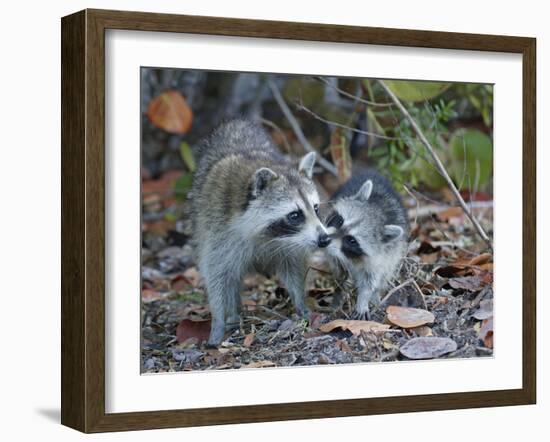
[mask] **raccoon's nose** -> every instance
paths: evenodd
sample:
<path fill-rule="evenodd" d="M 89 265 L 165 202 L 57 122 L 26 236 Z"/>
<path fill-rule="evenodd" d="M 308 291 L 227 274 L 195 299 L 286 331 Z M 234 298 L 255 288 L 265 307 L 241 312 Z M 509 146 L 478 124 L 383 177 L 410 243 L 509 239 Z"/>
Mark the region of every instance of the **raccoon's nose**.
<path fill-rule="evenodd" d="M 323 248 L 327 247 L 330 244 L 331 240 L 331 239 L 328 234 L 324 233 L 318 236 L 318 247 Z"/>

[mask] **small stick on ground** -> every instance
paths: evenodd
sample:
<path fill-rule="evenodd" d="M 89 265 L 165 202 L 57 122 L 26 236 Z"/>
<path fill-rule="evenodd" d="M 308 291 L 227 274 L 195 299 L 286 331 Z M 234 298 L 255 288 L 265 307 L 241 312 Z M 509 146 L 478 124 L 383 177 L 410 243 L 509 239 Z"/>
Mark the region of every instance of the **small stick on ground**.
<path fill-rule="evenodd" d="M 293 130 L 296 136 L 306 151 L 311 152 L 317 152 L 311 145 L 303 133 L 298 123 L 274 82 L 269 81 L 268 85 L 274 97 Z M 335 166 L 318 154 L 317 162 L 329 172 L 335 176 L 337 176 L 337 170 Z"/>
<path fill-rule="evenodd" d="M 457 206 L 439 205 L 427 205 L 427 206 L 411 209 L 409 213 L 410 217 L 412 216 L 412 210 L 415 210 L 414 215 L 420 219 L 437 214 Z M 493 201 L 477 201 L 469 204 L 471 210 L 483 210 L 488 209 L 493 207 L 494 205 Z"/>
<path fill-rule="evenodd" d="M 408 279 L 399 285 L 390 290 L 386 295 L 380 302 L 381 305 L 394 293 L 400 289 L 408 285 L 412 282 L 415 281 L 411 278 Z"/>
<path fill-rule="evenodd" d="M 384 81 L 378 79 L 378 82 L 410 123 L 422 143 L 426 148 L 430 154 L 438 171 L 445 180 L 454 196 L 461 207 L 472 223 L 474 227 L 480 236 L 486 243 L 491 250 L 493 249 L 491 240 L 477 220 L 473 215 L 450 177 L 434 149 L 429 142 L 415 120 L 412 117 L 405 107 L 397 97 L 385 83 Z"/>
<path fill-rule="evenodd" d="M 278 317 L 281 319 L 285 320 L 289 319 L 288 317 L 281 314 L 276 311 L 265 306 L 261 306 L 263 305 L 259 306 L 261 309 Z"/>
<path fill-rule="evenodd" d="M 413 285 L 420 295 L 422 300 L 424 310 L 425 308 L 426 310 L 427 306 L 424 294 L 420 288 L 417 283 L 414 279 L 411 279 Z"/>

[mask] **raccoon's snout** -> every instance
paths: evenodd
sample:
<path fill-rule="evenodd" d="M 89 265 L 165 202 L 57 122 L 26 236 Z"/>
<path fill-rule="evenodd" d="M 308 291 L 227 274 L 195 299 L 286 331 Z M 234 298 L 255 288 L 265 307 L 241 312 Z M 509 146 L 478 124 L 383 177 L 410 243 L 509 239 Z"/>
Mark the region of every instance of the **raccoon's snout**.
<path fill-rule="evenodd" d="M 328 234 L 324 233 L 320 235 L 319 235 L 317 243 L 318 247 L 323 248 L 327 247 L 331 242 L 331 239 Z"/>

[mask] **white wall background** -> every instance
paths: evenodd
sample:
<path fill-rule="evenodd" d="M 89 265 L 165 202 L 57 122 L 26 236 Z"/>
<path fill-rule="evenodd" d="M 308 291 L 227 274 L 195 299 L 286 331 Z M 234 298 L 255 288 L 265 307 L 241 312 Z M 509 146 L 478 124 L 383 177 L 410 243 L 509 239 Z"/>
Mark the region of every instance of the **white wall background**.
<path fill-rule="evenodd" d="M 550 36 L 544 2 L 534 0 L 489 2 L 462 0 L 444 4 L 439 1 L 404 0 L 360 2 L 350 0 L 303 2 L 282 0 L 257 2 L 212 0 L 177 2 L 165 0 L 147 1 L 87 0 L 36 2 L 20 0 L 4 4 L 1 12 L 0 123 L 0 263 L 0 433 L 3 440 L 44 439 L 62 441 L 83 440 L 85 436 L 59 425 L 60 387 L 60 17 L 86 7 L 266 19 L 531 36 L 538 38 L 538 173 L 539 181 L 538 216 L 539 319 L 538 336 L 539 372 L 538 405 L 534 406 L 272 423 L 110 434 L 91 436 L 96 440 L 153 440 L 157 438 L 279 441 L 283 438 L 325 440 L 356 438 L 376 440 L 403 438 L 411 442 L 439 438 L 449 441 L 474 439 L 496 440 L 520 438 L 547 429 L 543 418 L 550 414 L 550 384 L 546 376 L 550 365 L 550 351 L 547 345 L 550 329 L 542 313 L 548 310 L 550 303 L 543 295 L 550 290 L 550 283 L 542 276 L 550 256 L 549 234 L 543 228 L 550 220 L 550 208 L 543 191 L 549 187 L 550 175 L 542 173 L 544 166 L 550 167 L 550 156 L 544 147 L 550 145 L 550 136 L 544 125 L 550 118 L 550 86 L 544 79 L 550 78 Z"/>

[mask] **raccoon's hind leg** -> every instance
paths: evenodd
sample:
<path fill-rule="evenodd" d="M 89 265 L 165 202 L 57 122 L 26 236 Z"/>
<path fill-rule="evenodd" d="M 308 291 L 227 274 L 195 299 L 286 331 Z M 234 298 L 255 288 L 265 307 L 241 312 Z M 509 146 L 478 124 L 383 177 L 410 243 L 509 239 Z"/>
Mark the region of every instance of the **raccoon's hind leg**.
<path fill-rule="evenodd" d="M 229 291 L 225 299 L 226 302 L 225 307 L 225 323 L 226 331 L 232 330 L 240 326 L 241 300 L 242 284 L 240 278 L 237 283 L 233 283 L 234 287 L 226 287 Z"/>

